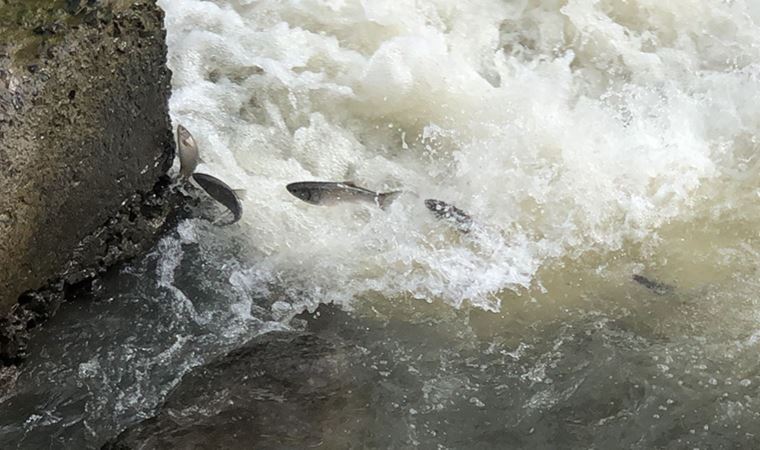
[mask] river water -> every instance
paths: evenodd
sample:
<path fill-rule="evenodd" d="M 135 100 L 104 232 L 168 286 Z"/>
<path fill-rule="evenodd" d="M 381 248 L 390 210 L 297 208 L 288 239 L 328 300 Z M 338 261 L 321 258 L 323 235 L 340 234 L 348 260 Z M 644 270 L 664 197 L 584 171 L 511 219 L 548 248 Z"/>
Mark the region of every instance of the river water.
<path fill-rule="evenodd" d="M 195 134 L 204 162 L 198 169 L 245 190 L 243 219 L 232 227 L 217 227 L 202 219 L 187 220 L 163 239 L 153 254 L 100 281 L 91 298 L 67 304 L 32 340 L 31 357 L 18 380 L 24 391 L 0 404 L 0 438 L 21 448 L 97 447 L 129 425 L 150 416 L 185 372 L 263 332 L 304 326 L 296 314 L 330 303 L 347 315 L 321 323 L 366 350 L 358 364 L 376 371 L 380 380 L 368 411 L 375 438 L 353 443 L 357 447 L 493 448 L 520 447 L 750 448 L 760 446 L 760 306 L 759 302 L 760 222 L 760 4 L 749 0 L 513 1 L 163 0 L 173 81 L 172 118 Z M 387 211 L 355 203 L 321 208 L 301 202 L 285 190 L 286 183 L 308 180 L 351 180 L 376 191 L 405 190 Z M 421 199 L 433 197 L 453 203 L 475 217 L 479 230 L 465 235 L 428 213 Z M 674 287 L 658 293 L 631 280 L 635 273 Z"/>

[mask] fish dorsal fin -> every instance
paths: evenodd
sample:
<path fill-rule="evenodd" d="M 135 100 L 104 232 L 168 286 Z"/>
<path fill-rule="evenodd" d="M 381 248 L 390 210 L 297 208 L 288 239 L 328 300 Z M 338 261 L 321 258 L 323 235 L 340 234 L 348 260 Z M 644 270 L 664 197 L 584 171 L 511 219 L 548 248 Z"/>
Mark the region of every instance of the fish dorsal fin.
<path fill-rule="evenodd" d="M 247 189 L 232 189 L 232 190 L 236 195 L 241 196 L 245 196 L 247 191 L 245 190 Z"/>
<path fill-rule="evenodd" d="M 358 188 L 358 187 L 354 181 L 345 181 L 341 183 L 347 186 Z"/>

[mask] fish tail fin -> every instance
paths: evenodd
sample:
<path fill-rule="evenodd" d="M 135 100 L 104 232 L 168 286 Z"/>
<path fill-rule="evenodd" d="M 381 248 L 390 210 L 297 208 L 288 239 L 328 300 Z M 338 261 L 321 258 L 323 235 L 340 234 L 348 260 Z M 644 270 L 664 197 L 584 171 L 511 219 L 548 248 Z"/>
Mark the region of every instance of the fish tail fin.
<path fill-rule="evenodd" d="M 378 194 L 376 200 L 379 207 L 384 210 L 397 198 L 404 192 L 402 191 L 391 191 L 393 192 L 382 193 Z"/>

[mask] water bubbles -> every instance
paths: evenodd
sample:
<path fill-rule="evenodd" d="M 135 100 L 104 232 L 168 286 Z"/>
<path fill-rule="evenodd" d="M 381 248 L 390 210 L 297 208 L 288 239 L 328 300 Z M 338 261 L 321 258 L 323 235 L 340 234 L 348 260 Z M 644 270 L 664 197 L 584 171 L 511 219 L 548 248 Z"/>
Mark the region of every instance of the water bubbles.
<path fill-rule="evenodd" d="M 94 358 L 89 361 L 79 364 L 78 376 L 83 379 L 95 377 L 100 370 L 100 363 L 97 358 Z"/>
<path fill-rule="evenodd" d="M 523 17 L 503 2 L 489 1 L 474 9 L 449 1 L 393 7 L 373 3 L 370 14 L 357 14 L 354 7 L 327 8 L 314 2 L 261 2 L 268 14 L 258 15 L 255 8 L 232 8 L 189 0 L 181 3 L 165 1 L 171 66 L 175 75 L 171 107 L 174 120 L 191 123 L 198 131 L 214 172 L 241 182 L 251 194 L 245 200 L 248 245 L 266 255 L 268 271 L 287 274 L 307 295 L 322 287 L 339 303 L 376 290 L 389 297 L 413 294 L 424 299 L 439 298 L 458 308 L 466 302 L 491 311 L 502 307 L 492 296 L 532 286 L 539 271 L 559 258 L 616 251 L 626 245 L 646 245 L 654 253 L 663 242 L 658 232 L 670 222 L 689 221 L 726 191 L 758 192 L 753 185 L 720 176 L 733 172 L 731 153 L 741 156 L 732 142 L 756 114 L 737 106 L 748 88 L 746 78 L 733 70 L 701 76 L 695 67 L 683 73 L 683 65 L 705 60 L 717 65 L 751 59 L 749 46 L 726 47 L 705 37 L 697 39 L 701 45 L 686 48 L 648 28 L 637 29 L 671 8 L 666 6 L 636 12 L 623 27 L 617 23 L 619 5 L 601 11 L 595 3 L 577 3 L 556 8 L 527 8 Z M 386 214 L 369 214 L 362 217 L 296 206 L 281 187 L 295 179 L 341 179 L 350 177 L 370 187 L 396 186 L 449 200 L 494 224 L 492 236 L 476 242 L 446 232 L 409 201 L 388 227 Z M 678 15 L 676 21 L 686 31 L 698 26 Z M 727 55 L 715 60 L 711 49 L 717 44 Z M 569 27 L 578 36 L 551 32 Z M 452 8 L 463 8 L 467 13 L 450 15 Z M 338 271 L 331 260 L 345 261 Z M 628 26 L 637 32 L 621 33 Z"/>

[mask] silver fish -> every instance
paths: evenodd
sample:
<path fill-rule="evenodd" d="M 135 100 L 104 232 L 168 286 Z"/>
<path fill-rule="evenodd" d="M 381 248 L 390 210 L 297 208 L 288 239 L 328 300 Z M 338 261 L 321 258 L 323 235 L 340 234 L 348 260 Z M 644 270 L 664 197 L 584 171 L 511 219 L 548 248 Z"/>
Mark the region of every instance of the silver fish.
<path fill-rule="evenodd" d="M 650 290 L 655 293 L 659 295 L 666 295 L 671 293 L 675 290 L 674 286 L 657 281 L 635 273 L 632 277 L 633 281 L 634 281 Z"/>
<path fill-rule="evenodd" d="M 455 225 L 457 229 L 463 233 L 469 233 L 472 229 L 474 225 L 473 219 L 466 213 L 462 210 L 448 203 L 435 199 L 426 199 L 424 202 L 427 208 L 437 217 L 451 222 Z"/>
<path fill-rule="evenodd" d="M 190 177 L 195 170 L 200 160 L 197 144 L 190 132 L 183 125 L 177 125 L 177 132 L 178 150 L 180 162 L 180 177 L 185 179 Z"/>
<path fill-rule="evenodd" d="M 233 213 L 234 219 L 230 224 L 237 222 L 242 217 L 242 205 L 235 191 L 222 181 L 213 176 L 201 173 L 193 173 L 192 177 L 210 196 L 223 205 Z"/>
<path fill-rule="evenodd" d="M 291 194 L 308 203 L 316 205 L 333 205 L 343 201 L 352 202 L 361 201 L 375 204 L 382 209 L 387 208 L 403 191 L 394 191 L 386 193 L 378 193 L 358 186 L 352 182 L 347 181 L 345 182 L 298 182 L 289 184 L 285 187 Z"/>

